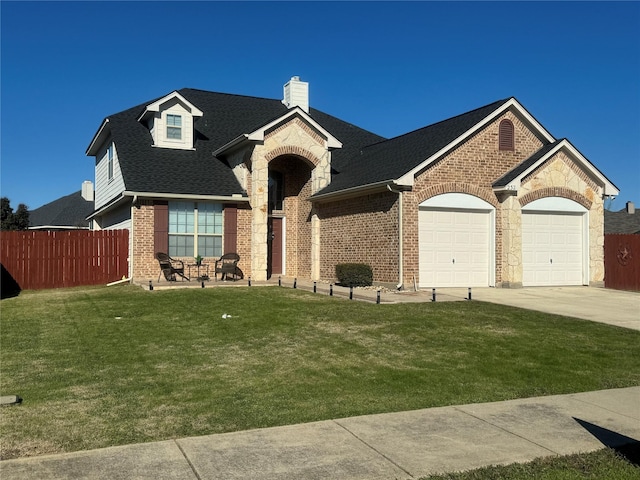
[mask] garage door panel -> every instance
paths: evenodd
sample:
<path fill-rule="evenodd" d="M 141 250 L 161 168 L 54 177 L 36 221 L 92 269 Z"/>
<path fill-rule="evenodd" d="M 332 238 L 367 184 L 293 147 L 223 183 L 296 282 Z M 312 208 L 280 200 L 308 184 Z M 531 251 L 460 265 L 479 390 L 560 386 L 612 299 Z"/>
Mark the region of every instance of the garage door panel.
<path fill-rule="evenodd" d="M 564 212 L 523 212 L 522 219 L 523 285 L 528 286 L 557 285 L 581 285 L 583 277 L 583 221 L 584 215 Z"/>
<path fill-rule="evenodd" d="M 489 286 L 490 244 L 490 213 L 486 211 L 462 211 L 442 209 L 432 210 L 420 208 L 419 213 L 419 270 L 420 286 L 425 287 L 476 286 Z M 428 250 L 436 253 L 432 255 L 426 254 Z"/>

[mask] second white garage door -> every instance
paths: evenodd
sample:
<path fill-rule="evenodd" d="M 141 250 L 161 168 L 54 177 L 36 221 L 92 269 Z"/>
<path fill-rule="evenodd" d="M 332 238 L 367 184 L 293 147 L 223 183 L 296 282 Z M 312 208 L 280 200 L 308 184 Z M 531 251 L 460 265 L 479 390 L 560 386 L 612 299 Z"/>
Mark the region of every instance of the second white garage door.
<path fill-rule="evenodd" d="M 585 215 L 581 213 L 559 212 L 523 212 L 522 217 L 523 286 L 532 286 L 583 285 L 583 223 Z"/>
<path fill-rule="evenodd" d="M 455 208 L 445 208 L 422 204 L 419 211 L 419 287 L 470 287 L 491 285 L 493 264 L 491 232 L 492 218 L 490 210 Z M 483 202 L 480 206 L 491 207 Z M 438 205 L 435 201 L 431 205 Z"/>

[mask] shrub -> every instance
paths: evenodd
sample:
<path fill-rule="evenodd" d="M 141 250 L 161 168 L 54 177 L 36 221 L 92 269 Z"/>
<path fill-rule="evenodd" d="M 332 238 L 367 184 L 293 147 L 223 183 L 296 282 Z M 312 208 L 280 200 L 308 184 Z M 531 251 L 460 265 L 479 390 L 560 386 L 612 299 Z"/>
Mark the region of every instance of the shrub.
<path fill-rule="evenodd" d="M 369 265 L 356 263 L 337 264 L 335 268 L 336 272 L 336 276 L 339 284 L 350 287 L 363 286 L 368 286 L 372 285 L 373 279 L 373 275 L 371 267 Z"/>

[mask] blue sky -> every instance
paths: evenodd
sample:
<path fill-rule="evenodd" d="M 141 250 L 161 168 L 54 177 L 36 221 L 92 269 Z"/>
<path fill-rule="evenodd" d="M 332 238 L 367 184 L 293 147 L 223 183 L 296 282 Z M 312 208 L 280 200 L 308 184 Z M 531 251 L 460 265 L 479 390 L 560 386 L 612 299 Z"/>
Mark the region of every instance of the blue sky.
<path fill-rule="evenodd" d="M 628 199 L 640 205 L 640 2 L 281 2 L 0 2 L 1 25 L 1 195 L 9 197 L 14 208 L 24 202 L 32 209 L 79 190 L 83 180 L 94 180 L 94 160 L 83 153 L 105 116 L 185 87 L 280 99 L 283 85 L 294 74 L 309 82 L 311 106 L 384 136 L 395 136 L 514 95 L 555 138 L 566 137 L 622 191 L 611 207 L 618 211 Z"/>

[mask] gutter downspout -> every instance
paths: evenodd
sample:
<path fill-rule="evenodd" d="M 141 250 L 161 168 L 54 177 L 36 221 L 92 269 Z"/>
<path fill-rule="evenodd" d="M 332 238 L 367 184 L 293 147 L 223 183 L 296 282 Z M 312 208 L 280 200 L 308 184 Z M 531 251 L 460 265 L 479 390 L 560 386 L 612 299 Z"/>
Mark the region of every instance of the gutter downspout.
<path fill-rule="evenodd" d="M 392 193 L 398 194 L 398 218 L 399 226 L 398 230 L 399 234 L 399 243 L 398 247 L 399 265 L 398 269 L 399 281 L 396 287 L 397 290 L 401 290 L 403 286 L 403 212 L 402 191 L 393 190 L 389 184 L 387 184 L 387 189 Z"/>
<path fill-rule="evenodd" d="M 130 214 L 131 218 L 131 222 L 129 244 L 128 248 L 129 252 L 129 275 L 131 282 L 129 283 L 133 284 L 134 262 L 134 251 L 133 247 L 134 243 L 135 213 L 138 196 L 134 195 L 131 206 Z"/>

